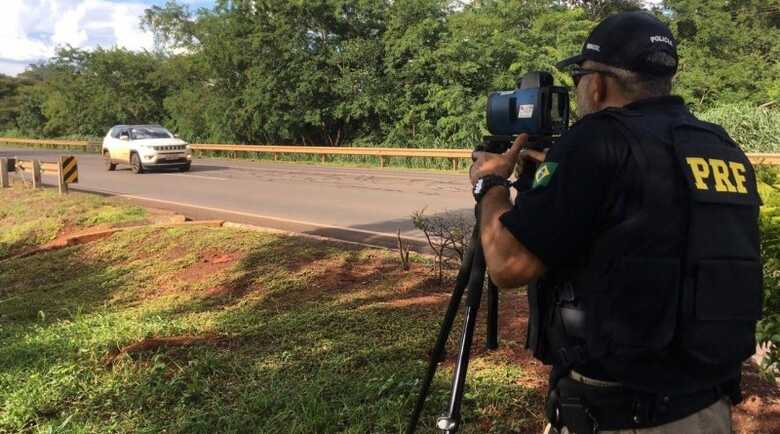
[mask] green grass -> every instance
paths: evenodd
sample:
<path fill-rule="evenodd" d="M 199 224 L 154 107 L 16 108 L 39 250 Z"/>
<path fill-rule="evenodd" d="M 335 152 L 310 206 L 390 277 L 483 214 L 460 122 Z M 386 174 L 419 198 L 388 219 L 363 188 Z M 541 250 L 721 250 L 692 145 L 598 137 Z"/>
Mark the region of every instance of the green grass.
<path fill-rule="evenodd" d="M 257 232 L 205 227 L 155 228 L 127 230 L 97 242 L 0 262 L 0 432 L 111 432 L 402 433 L 426 365 L 425 355 L 436 335 L 449 288 L 438 288 L 427 265 L 415 263 L 411 271 L 404 271 L 392 252 Z M 530 374 L 503 352 L 474 356 L 464 406 L 465 432 L 533 432 L 541 430 L 541 392 L 518 381 Z M 48 208 L 54 222 L 60 213 L 81 224 L 114 220 L 114 216 L 139 217 L 137 208 L 81 195 L 61 198 L 46 191 L 24 194 L 14 189 L 0 192 L 1 231 L 16 231 Z M 164 346 L 140 352 L 120 353 L 111 364 L 106 361 L 127 345 L 160 336 L 217 336 L 213 341 L 184 346 Z M 432 432 L 434 418 L 444 409 L 452 371 L 444 367 L 437 378 L 418 432 Z M 513 351 L 520 351 L 520 342 L 507 342 Z M 448 353 L 455 353 L 456 330 Z"/>
<path fill-rule="evenodd" d="M 97 225 L 108 225 L 135 222 L 143 223 L 147 212 L 142 208 L 104 199 L 97 196 L 78 193 L 61 196 L 54 190 L 46 189 L 36 192 L 19 182 L 15 182 L 12 188 L 4 190 L 2 195 L 3 203 L 0 207 L 0 258 L 17 253 L 27 248 L 51 241 L 63 230 L 75 231 Z"/>
<path fill-rule="evenodd" d="M 23 148 L 46 149 L 75 152 L 75 154 L 84 153 L 88 153 L 99 154 L 101 145 L 99 144 L 90 144 L 86 146 L 72 145 L 37 144 L 25 143 L 12 143 L 0 142 L 0 148 L 4 147 L 9 148 Z M 78 139 L 66 139 L 63 138 L 55 140 L 80 140 Z M 28 137 L 19 137 L 22 138 L 30 138 Z"/>

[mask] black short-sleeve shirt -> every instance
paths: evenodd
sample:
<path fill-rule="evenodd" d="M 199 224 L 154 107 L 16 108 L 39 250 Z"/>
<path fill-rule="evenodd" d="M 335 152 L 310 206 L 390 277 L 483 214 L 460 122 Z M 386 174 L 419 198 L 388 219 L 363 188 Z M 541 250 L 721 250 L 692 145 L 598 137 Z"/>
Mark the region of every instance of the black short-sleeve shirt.
<path fill-rule="evenodd" d="M 533 188 L 518 194 L 513 208 L 500 217 L 501 222 L 517 239 L 550 269 L 579 265 L 598 234 L 623 219 L 628 212 L 624 198 L 615 193 L 615 186 L 640 182 L 636 173 L 636 164 L 632 158 L 627 134 L 614 119 L 598 112 L 584 117 L 573 125 L 551 148 L 544 163 L 537 171 Z M 681 98 L 675 97 L 663 97 L 635 102 L 625 107 L 636 111 L 661 110 L 671 115 L 675 112 L 688 112 Z"/>

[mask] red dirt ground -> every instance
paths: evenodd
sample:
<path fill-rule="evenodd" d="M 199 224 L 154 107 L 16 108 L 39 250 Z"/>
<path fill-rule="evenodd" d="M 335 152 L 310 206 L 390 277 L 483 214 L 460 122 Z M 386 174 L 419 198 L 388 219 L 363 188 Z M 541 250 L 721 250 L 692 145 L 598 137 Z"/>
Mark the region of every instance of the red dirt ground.
<path fill-rule="evenodd" d="M 139 342 L 128 345 L 110 353 L 106 358 L 104 363 L 108 366 L 112 365 L 116 360 L 124 354 L 131 354 L 140 352 L 151 351 L 163 347 L 178 347 L 189 346 L 195 344 L 204 343 L 216 345 L 225 340 L 225 338 L 217 335 L 210 334 L 197 336 L 190 335 L 146 338 Z"/>
<path fill-rule="evenodd" d="M 240 253 L 229 253 L 218 251 L 204 251 L 199 256 L 198 261 L 177 274 L 176 278 L 186 282 L 197 282 L 224 270 L 233 265 L 240 257 Z"/>
<path fill-rule="evenodd" d="M 743 391 L 744 401 L 736 407 L 732 413 L 735 432 L 741 434 L 775 434 L 780 433 L 780 387 L 771 384 L 759 376 L 755 365 L 749 363 L 743 369 Z"/>

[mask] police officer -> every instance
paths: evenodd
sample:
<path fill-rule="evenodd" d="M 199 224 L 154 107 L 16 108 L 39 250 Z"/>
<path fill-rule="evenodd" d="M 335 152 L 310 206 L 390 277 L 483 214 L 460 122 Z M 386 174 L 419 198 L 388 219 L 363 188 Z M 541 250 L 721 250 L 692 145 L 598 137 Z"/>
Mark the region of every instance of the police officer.
<path fill-rule="evenodd" d="M 761 314 L 762 276 L 757 222 L 759 202 L 753 170 L 745 155 L 721 127 L 695 119 L 679 96 L 670 96 L 671 81 L 678 64 L 675 38 L 664 24 L 646 12 L 626 12 L 608 17 L 589 34 L 580 54 L 560 62 L 559 68 L 569 67 L 574 81 L 579 119 L 545 155 L 521 148 L 527 138 L 521 135 L 504 155 L 475 152 L 470 174 L 472 183 L 481 187 L 475 195 L 481 206 L 481 237 L 490 276 L 500 288 L 514 288 L 530 282 L 528 294 L 530 310 L 528 345 L 536 357 L 552 367 L 547 405 L 548 432 L 731 433 L 730 406 L 739 401 L 740 366 L 755 350 L 755 325 Z M 519 159 L 539 160 L 532 188 L 519 192 L 513 206 L 507 181 Z"/>

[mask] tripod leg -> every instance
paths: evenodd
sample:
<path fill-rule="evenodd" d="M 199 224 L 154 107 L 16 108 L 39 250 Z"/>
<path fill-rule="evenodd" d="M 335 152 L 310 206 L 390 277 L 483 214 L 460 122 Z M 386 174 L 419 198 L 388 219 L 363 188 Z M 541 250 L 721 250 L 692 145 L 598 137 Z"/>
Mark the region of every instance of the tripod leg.
<path fill-rule="evenodd" d="M 430 360 L 425 378 L 423 380 L 416 404 L 406 429 L 406 434 L 413 434 L 415 430 L 433 379 L 438 364 L 444 353 L 447 341 L 464 293 L 471 280 L 472 270 L 476 247 L 480 245 L 479 232 L 476 226 L 472 233 L 472 237 L 470 247 L 466 252 L 457 276 L 455 288 L 453 292 L 435 344 L 430 356 Z"/>
<path fill-rule="evenodd" d="M 440 417 L 437 421 L 437 427 L 442 430 L 447 434 L 451 434 L 457 432 L 460 422 L 460 410 L 463 396 L 466 377 L 470 356 L 470 352 L 476 320 L 478 306 L 474 307 L 469 306 L 466 310 L 464 324 L 464 330 L 460 344 L 460 350 L 453 383 L 451 397 L 447 415 Z"/>
<path fill-rule="evenodd" d="M 460 413 L 473 336 L 478 311 L 484 286 L 485 268 L 485 260 L 481 244 L 478 244 L 475 249 L 471 275 L 469 279 L 467 305 L 464 323 L 464 329 L 460 344 L 458 359 L 452 386 L 448 413 L 437 420 L 437 427 L 449 434 L 457 432 L 460 422 Z"/>
<path fill-rule="evenodd" d="M 488 302 L 487 318 L 486 348 L 490 350 L 498 349 L 498 313 L 499 299 L 498 288 L 489 277 L 488 279 L 487 294 L 487 304 Z"/>

